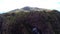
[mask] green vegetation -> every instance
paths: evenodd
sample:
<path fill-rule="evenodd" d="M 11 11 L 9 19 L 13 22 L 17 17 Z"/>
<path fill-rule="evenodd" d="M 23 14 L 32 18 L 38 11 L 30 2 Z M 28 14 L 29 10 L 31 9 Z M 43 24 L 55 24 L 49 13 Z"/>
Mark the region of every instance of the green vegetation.
<path fill-rule="evenodd" d="M 2 30 L 2 34 L 33 34 L 32 29 L 35 25 L 40 31 L 41 29 L 42 33 L 43 34 L 60 34 L 60 12 L 56 10 L 49 11 L 43 10 L 45 11 L 37 11 L 25 12 L 21 12 L 23 11 L 19 12 L 15 13 L 16 12 L 12 13 L 6 13 L 1 15 L 5 17 L 5 21 L 3 22 L 2 27 L 1 27 L 3 31 Z"/>

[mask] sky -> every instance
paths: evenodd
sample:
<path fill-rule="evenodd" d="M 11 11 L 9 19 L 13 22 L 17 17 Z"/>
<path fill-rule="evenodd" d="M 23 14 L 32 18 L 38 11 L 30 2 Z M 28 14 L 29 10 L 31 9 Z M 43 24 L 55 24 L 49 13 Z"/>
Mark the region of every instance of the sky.
<path fill-rule="evenodd" d="M 22 8 L 26 6 L 35 7 L 41 8 L 52 9 L 60 10 L 60 0 L 0 0 L 0 13 L 2 13 L 7 12 L 11 10 L 18 9 Z"/>

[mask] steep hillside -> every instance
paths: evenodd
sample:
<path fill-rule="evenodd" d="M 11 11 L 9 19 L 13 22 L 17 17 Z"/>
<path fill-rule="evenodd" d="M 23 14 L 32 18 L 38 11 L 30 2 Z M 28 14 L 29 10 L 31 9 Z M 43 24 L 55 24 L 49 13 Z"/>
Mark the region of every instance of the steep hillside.
<path fill-rule="evenodd" d="M 26 9 L 26 6 L 25 9 L 23 9 L 24 11 L 21 11 L 21 9 L 17 9 L 9 12 L 10 12 L 2 14 L 0 18 L 0 23 L 2 24 L 0 25 L 1 27 L 0 27 L 0 34 L 60 34 L 60 12 L 56 10 L 48 10 L 48 9 L 46 10 L 46 9 L 43 10 L 41 11 L 36 10 L 35 12 L 34 10 L 25 10 Z M 27 11 L 26 13 L 25 11 Z M 1 22 L 1 20 L 3 21 Z M 18 12 L 17 12 L 18 11 Z M 3 20 L 2 20 L 3 19 Z"/>

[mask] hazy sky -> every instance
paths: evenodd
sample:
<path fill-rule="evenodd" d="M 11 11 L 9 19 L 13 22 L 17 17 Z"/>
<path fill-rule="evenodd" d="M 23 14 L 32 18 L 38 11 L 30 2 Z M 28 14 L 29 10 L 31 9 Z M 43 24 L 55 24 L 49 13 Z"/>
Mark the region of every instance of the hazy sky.
<path fill-rule="evenodd" d="M 0 0 L 0 13 L 6 12 L 14 9 L 21 8 L 26 6 L 37 7 L 42 8 L 53 9 L 60 10 L 60 0 Z"/>

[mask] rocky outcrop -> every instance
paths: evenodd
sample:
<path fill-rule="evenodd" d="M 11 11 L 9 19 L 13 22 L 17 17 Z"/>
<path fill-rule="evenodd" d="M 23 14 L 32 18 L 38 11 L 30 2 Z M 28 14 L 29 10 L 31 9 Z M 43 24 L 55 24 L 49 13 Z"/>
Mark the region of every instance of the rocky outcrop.
<path fill-rule="evenodd" d="M 60 12 L 59 12 L 56 10 L 48 11 L 48 12 L 45 10 L 41 11 L 36 11 L 26 12 L 22 12 L 14 13 L 16 12 L 10 13 L 6 13 L 1 15 L 0 18 L 0 34 L 60 34 Z"/>

